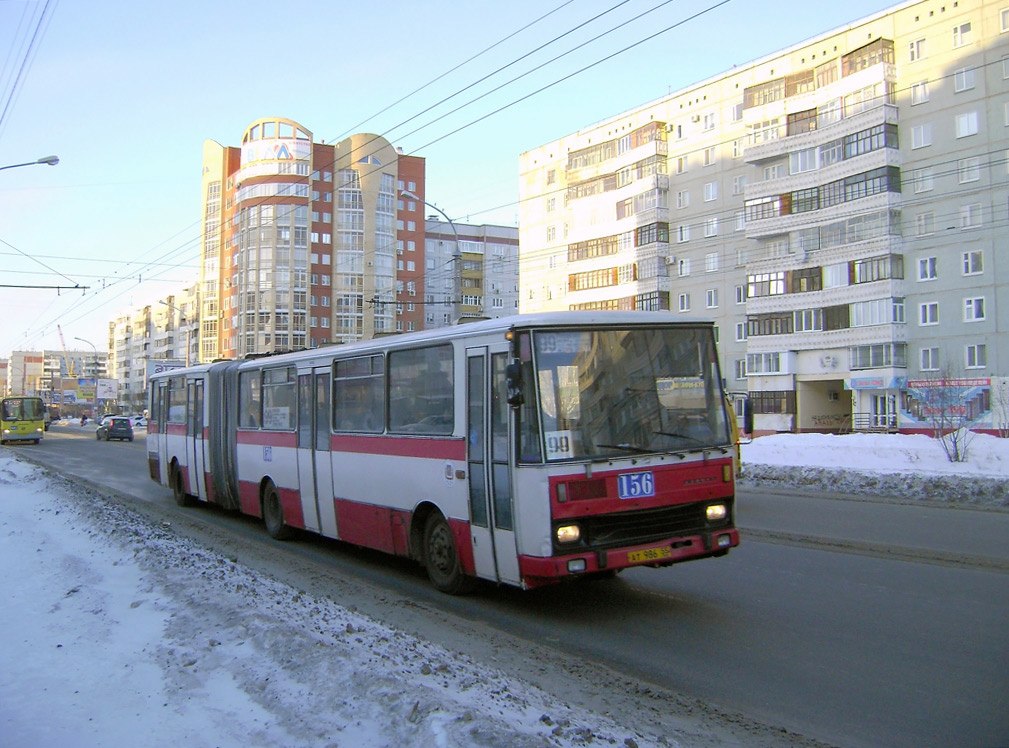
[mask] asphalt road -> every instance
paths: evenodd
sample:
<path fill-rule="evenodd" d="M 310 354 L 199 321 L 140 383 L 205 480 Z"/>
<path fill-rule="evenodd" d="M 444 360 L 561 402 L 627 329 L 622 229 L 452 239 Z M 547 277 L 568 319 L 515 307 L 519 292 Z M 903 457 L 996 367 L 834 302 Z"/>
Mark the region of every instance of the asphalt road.
<path fill-rule="evenodd" d="M 448 618 L 483 625 L 617 670 L 631 683 L 662 686 L 755 721 L 840 746 L 1009 746 L 1009 636 L 1009 513 L 833 499 L 829 497 L 740 491 L 739 512 L 744 543 L 724 558 L 658 570 L 635 569 L 610 582 L 561 586 L 526 592 L 487 586 L 471 597 L 453 598 L 434 593 L 414 564 L 334 543 L 305 540 L 280 547 L 292 559 L 308 559 L 337 575 L 390 591 Z M 186 512 L 247 543 L 271 544 L 258 523 L 212 511 L 176 509 L 167 490 L 148 479 L 142 430 L 134 443 L 95 442 L 93 427 L 56 426 L 40 446 L 16 446 L 18 454 L 173 512 Z M 421 634 L 441 636 L 434 628 Z"/>

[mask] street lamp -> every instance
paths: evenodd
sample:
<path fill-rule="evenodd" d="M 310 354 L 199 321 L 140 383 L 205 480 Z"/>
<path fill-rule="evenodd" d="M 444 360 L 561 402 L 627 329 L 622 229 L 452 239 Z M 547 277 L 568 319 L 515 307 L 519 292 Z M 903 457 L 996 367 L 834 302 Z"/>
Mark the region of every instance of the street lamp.
<path fill-rule="evenodd" d="M 458 264 L 461 259 L 461 247 L 457 230 L 453 222 L 445 212 L 437 206 L 427 201 L 420 198 L 412 192 L 405 190 L 401 190 L 399 194 L 408 199 L 412 199 L 420 202 L 435 210 L 444 217 L 452 230 L 455 240 L 456 250 L 452 259 L 458 263 L 454 273 L 453 282 L 453 293 L 455 297 L 453 300 L 454 316 L 457 322 L 462 315 L 461 308 L 461 273 L 462 269 L 460 264 Z"/>
<path fill-rule="evenodd" d="M 58 165 L 60 158 L 54 154 L 49 156 L 43 157 L 35 161 L 5 166 L 0 167 L 1 170 L 16 168 L 26 166 L 45 164 L 52 166 Z"/>
<path fill-rule="evenodd" d="M 185 312 L 179 309 L 172 304 L 164 300 L 160 300 L 159 303 L 168 307 L 179 314 L 180 323 L 185 325 L 185 365 L 187 368 L 190 364 L 190 346 L 189 323 Z"/>
<path fill-rule="evenodd" d="M 75 336 L 75 339 L 88 344 L 93 348 L 95 364 L 93 373 L 95 384 L 95 391 L 93 404 L 95 410 L 95 414 L 97 417 L 98 405 L 98 398 L 97 394 L 98 386 L 98 361 L 97 348 L 91 341 Z"/>

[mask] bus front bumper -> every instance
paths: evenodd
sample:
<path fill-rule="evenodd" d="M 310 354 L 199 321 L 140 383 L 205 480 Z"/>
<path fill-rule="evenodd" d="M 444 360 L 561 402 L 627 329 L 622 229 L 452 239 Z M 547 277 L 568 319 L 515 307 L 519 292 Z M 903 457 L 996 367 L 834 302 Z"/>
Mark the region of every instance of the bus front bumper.
<path fill-rule="evenodd" d="M 662 567 L 693 560 L 725 555 L 729 549 L 739 545 L 739 534 L 737 529 L 729 527 L 688 536 L 680 537 L 657 544 L 624 547 L 615 549 L 581 551 L 573 554 L 548 557 L 519 556 L 519 565 L 524 587 L 531 588 L 572 578 L 606 572 L 616 571 L 636 566 Z"/>

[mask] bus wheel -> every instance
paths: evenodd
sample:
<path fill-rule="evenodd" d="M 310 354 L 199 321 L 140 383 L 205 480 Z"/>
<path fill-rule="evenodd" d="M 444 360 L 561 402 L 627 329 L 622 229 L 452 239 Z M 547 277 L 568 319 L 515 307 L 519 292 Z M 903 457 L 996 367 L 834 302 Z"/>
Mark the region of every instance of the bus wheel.
<path fill-rule="evenodd" d="M 282 507 L 277 489 L 272 482 L 268 482 L 264 489 L 262 502 L 263 502 L 262 512 L 265 526 L 269 535 L 275 540 L 287 540 L 293 537 L 293 529 L 285 523 Z"/>
<path fill-rule="evenodd" d="M 185 507 L 191 505 L 192 501 L 190 496 L 186 493 L 182 473 L 177 464 L 173 463 L 171 470 L 170 482 L 175 502 L 178 506 Z"/>
<path fill-rule="evenodd" d="M 471 591 L 475 585 L 475 580 L 463 574 L 452 531 L 444 517 L 436 512 L 430 515 L 425 523 L 424 544 L 424 560 L 429 577 L 437 590 L 453 595 L 464 594 Z"/>

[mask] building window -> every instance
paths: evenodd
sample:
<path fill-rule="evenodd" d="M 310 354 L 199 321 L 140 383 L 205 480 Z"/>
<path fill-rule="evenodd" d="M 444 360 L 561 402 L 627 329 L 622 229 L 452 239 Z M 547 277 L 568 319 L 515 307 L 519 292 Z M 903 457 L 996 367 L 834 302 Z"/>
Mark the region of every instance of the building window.
<path fill-rule="evenodd" d="M 965 46 L 971 43 L 971 23 L 969 22 L 958 25 L 953 28 L 953 48 Z"/>
<path fill-rule="evenodd" d="M 744 304 L 746 301 L 746 287 L 742 285 L 735 285 L 735 304 Z"/>
<path fill-rule="evenodd" d="M 705 219 L 705 237 L 712 237 L 717 236 L 718 230 L 717 228 L 718 224 L 718 217 L 710 217 Z"/>
<path fill-rule="evenodd" d="M 974 250 L 963 252 L 962 256 L 963 264 L 963 275 L 977 275 L 983 273 L 983 254 L 982 250 Z"/>
<path fill-rule="evenodd" d="M 704 185 L 704 199 L 706 202 L 716 200 L 718 196 L 718 182 L 709 182 Z"/>
<path fill-rule="evenodd" d="M 703 149 L 703 160 L 704 166 L 710 166 L 716 164 L 716 150 L 714 146 Z"/>
<path fill-rule="evenodd" d="M 1009 8 L 1000 10 L 1000 32 L 1005 33 L 1009 32 Z"/>
<path fill-rule="evenodd" d="M 938 302 L 928 302 L 920 305 L 919 326 L 937 325 L 939 323 L 938 314 Z"/>
<path fill-rule="evenodd" d="M 912 149 L 916 149 L 924 147 L 930 146 L 932 142 L 932 128 L 930 122 L 912 127 Z"/>
<path fill-rule="evenodd" d="M 919 281 L 937 280 L 937 257 L 928 257 L 926 258 L 920 258 L 918 262 L 919 270 Z"/>
<path fill-rule="evenodd" d="M 917 40 L 911 41 L 908 48 L 909 54 L 909 61 L 912 62 L 924 59 L 925 55 L 925 39 L 923 38 Z"/>
<path fill-rule="evenodd" d="M 690 276 L 690 258 L 684 258 L 679 260 L 678 265 L 678 275 L 681 277 Z"/>
<path fill-rule="evenodd" d="M 987 366 L 986 345 L 982 344 L 974 344 L 966 346 L 966 368 L 974 369 L 977 368 L 983 368 Z"/>
<path fill-rule="evenodd" d="M 707 289 L 706 292 L 706 308 L 711 309 L 719 307 L 718 300 L 718 289 Z"/>
<path fill-rule="evenodd" d="M 679 209 L 685 208 L 689 206 L 689 191 L 685 190 L 677 191 L 676 200 L 676 207 Z"/>
<path fill-rule="evenodd" d="M 918 105 L 929 101 L 929 94 L 928 81 L 922 81 L 911 85 L 911 102 L 912 106 Z"/>
<path fill-rule="evenodd" d="M 746 359 L 736 359 L 734 363 L 735 378 L 738 380 L 745 379 L 747 375 L 746 364 Z"/>
<path fill-rule="evenodd" d="M 962 138 L 977 134 L 978 130 L 978 116 L 976 111 L 964 113 L 956 116 L 956 138 Z"/>
<path fill-rule="evenodd" d="M 966 322 L 981 321 L 985 319 L 985 297 L 976 297 L 972 298 L 968 298 L 964 300 L 964 319 Z"/>
<path fill-rule="evenodd" d="M 958 160 L 957 169 L 958 167 L 958 180 L 960 184 L 979 181 L 980 177 L 980 164 L 979 157 L 970 157 Z"/>
<path fill-rule="evenodd" d="M 934 221 L 934 212 L 926 212 L 917 215 L 915 219 L 916 223 L 916 236 L 924 236 L 932 234 L 935 232 Z"/>
<path fill-rule="evenodd" d="M 678 226 L 677 241 L 679 243 L 683 243 L 688 241 L 690 233 L 690 228 L 689 224 L 682 224 Z"/>
<path fill-rule="evenodd" d="M 685 293 L 681 293 L 678 297 L 678 310 L 681 312 L 686 312 L 690 310 L 690 298 L 689 294 Z"/>
<path fill-rule="evenodd" d="M 975 88 L 975 72 L 973 66 L 955 71 L 954 75 L 955 91 L 957 93 L 969 90 Z"/>
<path fill-rule="evenodd" d="M 745 175 L 738 175 L 733 178 L 733 195 L 739 195 L 744 194 L 745 191 L 746 179 Z"/>
<path fill-rule="evenodd" d="M 980 203 L 976 203 L 960 207 L 960 228 L 963 229 L 979 228 L 982 224 L 982 209 Z"/>
<path fill-rule="evenodd" d="M 716 252 L 706 254 L 705 259 L 705 268 L 706 272 L 716 272 L 719 268 L 719 254 Z"/>
<path fill-rule="evenodd" d="M 747 323 L 741 322 L 736 324 L 735 328 L 736 330 L 736 338 L 735 338 L 737 342 L 744 342 L 747 338 Z"/>
<path fill-rule="evenodd" d="M 920 351 L 920 369 L 923 371 L 934 371 L 939 369 L 939 350 L 936 346 L 929 348 L 922 348 Z"/>
<path fill-rule="evenodd" d="M 921 193 L 933 190 L 934 186 L 934 169 L 932 166 L 913 170 L 914 186 L 915 193 Z"/>
<path fill-rule="evenodd" d="M 807 309 L 794 311 L 794 317 L 793 328 L 795 332 L 802 332 L 823 331 L 823 326 L 822 309 Z"/>

